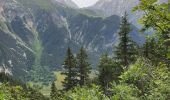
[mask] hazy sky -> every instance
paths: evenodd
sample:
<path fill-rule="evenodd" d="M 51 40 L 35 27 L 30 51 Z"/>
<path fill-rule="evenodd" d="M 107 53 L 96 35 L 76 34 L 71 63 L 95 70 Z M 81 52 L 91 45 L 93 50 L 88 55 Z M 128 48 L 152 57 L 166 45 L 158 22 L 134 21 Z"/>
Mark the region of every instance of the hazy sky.
<path fill-rule="evenodd" d="M 87 7 L 92 5 L 96 3 L 98 0 L 71 0 L 74 1 L 79 7 L 83 8 L 81 7 Z"/>

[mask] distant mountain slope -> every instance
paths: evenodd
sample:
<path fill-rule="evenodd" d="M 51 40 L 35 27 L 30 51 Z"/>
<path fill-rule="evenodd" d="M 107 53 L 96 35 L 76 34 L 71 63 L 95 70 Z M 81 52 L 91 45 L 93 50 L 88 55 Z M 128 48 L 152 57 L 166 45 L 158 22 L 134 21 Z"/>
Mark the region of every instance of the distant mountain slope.
<path fill-rule="evenodd" d="M 123 15 L 125 11 L 129 13 L 129 17 L 130 21 L 131 22 L 136 25 L 138 26 L 137 21 L 138 17 L 139 19 L 142 14 L 141 12 L 137 12 L 133 13 L 131 12 L 132 8 L 136 6 L 139 2 L 139 0 L 99 0 L 96 4 L 90 7 L 88 7 L 89 9 L 97 11 L 97 12 L 102 11 L 105 16 L 109 16 L 114 15 L 122 16 Z M 163 2 L 167 2 L 169 0 L 158 0 L 159 3 Z"/>
<path fill-rule="evenodd" d="M 106 16 L 115 15 L 122 16 L 126 10 L 128 13 L 131 9 L 133 7 L 139 3 L 139 1 L 137 0 L 99 0 L 96 4 L 91 7 L 92 9 L 96 9 L 101 10 L 106 14 Z"/>
<path fill-rule="evenodd" d="M 115 15 L 122 16 L 124 13 L 126 11 L 130 13 L 130 12 L 134 6 L 135 7 L 139 2 L 139 0 L 99 0 L 96 4 L 88 8 L 104 11 L 103 12 L 107 15 L 105 16 Z M 168 2 L 168 0 L 158 0 L 158 3 L 164 2 Z"/>
<path fill-rule="evenodd" d="M 61 65 L 65 55 L 65 51 L 69 45 L 73 49 L 74 54 L 83 45 L 87 50 L 90 55 L 91 64 L 95 65 L 98 60 L 99 55 L 103 52 L 107 51 L 111 53 L 113 45 L 118 42 L 117 30 L 119 29 L 120 17 L 116 15 L 104 18 L 92 13 L 94 11 L 83 9 L 77 9 L 64 6 L 53 0 L 0 0 L 0 69 L 6 69 L 15 76 L 21 77 L 23 78 L 25 74 L 29 74 L 30 70 L 37 71 L 41 73 L 45 69 L 49 69 L 51 73 L 53 69 L 61 69 Z M 138 34 L 138 29 L 132 24 L 132 29 L 131 36 L 135 41 L 140 42 L 144 40 Z"/>
<path fill-rule="evenodd" d="M 79 7 L 71 0 L 55 0 L 60 3 L 61 3 L 70 7 L 77 8 Z"/>

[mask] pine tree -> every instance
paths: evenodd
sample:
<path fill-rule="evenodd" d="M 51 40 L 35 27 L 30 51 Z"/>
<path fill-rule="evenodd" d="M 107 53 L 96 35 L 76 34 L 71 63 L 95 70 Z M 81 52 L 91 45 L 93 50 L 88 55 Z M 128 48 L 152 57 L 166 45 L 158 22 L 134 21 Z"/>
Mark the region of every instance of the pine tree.
<path fill-rule="evenodd" d="M 56 100 L 58 96 L 58 94 L 56 86 L 54 80 L 51 85 L 51 93 L 50 94 L 51 100 Z"/>
<path fill-rule="evenodd" d="M 64 74 L 66 76 L 63 82 L 64 91 L 65 89 L 66 91 L 69 90 L 78 84 L 78 72 L 77 74 L 78 70 L 76 66 L 76 60 L 73 54 L 72 53 L 70 48 L 68 48 L 66 53 L 66 57 L 63 65 L 64 71 L 61 73 Z"/>
<path fill-rule="evenodd" d="M 123 68 L 127 68 L 129 64 L 135 61 L 136 49 L 137 47 L 135 43 L 130 39 L 129 34 L 131 31 L 130 27 L 130 23 L 129 23 L 127 18 L 127 14 L 125 12 L 125 14 L 122 18 L 122 20 L 120 26 L 120 30 L 118 34 L 119 34 L 120 40 L 120 41 L 117 47 L 116 46 L 116 51 L 114 51 L 114 57 L 116 61 L 120 63 L 121 66 L 123 66 Z"/>
<path fill-rule="evenodd" d="M 86 84 L 88 79 L 89 79 L 89 74 L 91 71 L 90 72 L 91 69 L 90 64 L 88 62 L 88 56 L 84 48 L 82 47 L 79 51 L 77 55 L 76 54 L 77 62 L 77 66 L 79 70 L 77 71 L 79 71 L 79 75 L 80 81 L 79 82 L 80 86 L 82 86 Z"/>
<path fill-rule="evenodd" d="M 99 70 L 99 74 L 98 77 L 99 83 L 101 86 L 105 94 L 109 94 L 107 93 L 108 91 L 108 89 L 110 85 L 110 82 L 112 82 L 114 78 L 114 69 L 113 71 L 114 65 L 113 60 L 109 57 L 107 53 L 103 54 L 102 55 L 100 58 L 100 61 L 98 66 Z"/>

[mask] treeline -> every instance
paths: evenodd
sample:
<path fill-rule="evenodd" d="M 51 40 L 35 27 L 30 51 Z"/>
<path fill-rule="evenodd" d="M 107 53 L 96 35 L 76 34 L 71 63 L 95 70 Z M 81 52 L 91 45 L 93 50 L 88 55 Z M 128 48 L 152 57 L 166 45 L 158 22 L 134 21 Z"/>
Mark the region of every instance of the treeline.
<path fill-rule="evenodd" d="M 69 47 L 66 53 L 66 57 L 63 64 L 63 73 L 66 77 L 63 83 L 64 90 L 58 91 L 54 83 L 52 85 L 51 90 L 51 99 L 54 100 L 169 100 L 170 98 L 170 33 L 169 29 L 170 17 L 168 11 L 168 3 L 156 4 L 157 0 L 141 0 L 138 6 L 134 7 L 133 11 L 143 11 L 144 13 L 143 17 L 139 21 L 144 27 L 139 31 L 143 32 L 152 31 L 154 34 L 146 36 L 146 40 L 143 45 L 139 45 L 132 40 L 129 36 L 131 30 L 126 13 L 122 18 L 120 26 L 120 30 L 118 33 L 120 41 L 113 51 L 113 56 L 111 56 L 107 53 L 103 53 L 100 58 L 97 68 L 98 72 L 97 76 L 92 79 L 89 78 L 89 74 L 91 70 L 90 64 L 88 63 L 88 59 L 87 54 L 84 48 L 81 48 L 76 56 L 73 55 Z"/>
<path fill-rule="evenodd" d="M 35 88 L 34 88 L 28 84 L 24 84 L 26 83 L 18 79 L 8 75 L 3 72 L 1 72 L 0 75 L 0 100 L 48 100 L 50 99 L 46 97 Z"/>

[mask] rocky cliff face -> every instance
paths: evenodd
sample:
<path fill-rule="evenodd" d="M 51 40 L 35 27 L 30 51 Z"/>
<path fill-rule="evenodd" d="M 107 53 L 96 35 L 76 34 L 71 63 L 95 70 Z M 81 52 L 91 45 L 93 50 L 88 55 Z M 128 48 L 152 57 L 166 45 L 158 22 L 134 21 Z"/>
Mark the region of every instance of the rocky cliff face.
<path fill-rule="evenodd" d="M 105 51 L 112 52 L 113 45 L 117 43 L 118 39 L 117 34 L 116 34 L 119 28 L 120 17 L 116 15 L 111 16 L 103 18 L 94 14 L 89 13 L 89 10 L 85 10 L 66 7 L 53 0 L 0 0 L 0 64 L 1 68 L 9 69 L 10 73 L 16 76 L 22 76 L 22 77 L 26 74 L 30 74 L 30 70 L 42 72 L 45 69 L 53 70 L 51 69 L 60 69 L 63 60 L 65 55 L 65 52 L 68 46 L 72 47 L 74 53 L 82 46 L 84 46 L 90 55 L 90 59 L 94 66 L 97 61 L 100 54 Z M 132 25 L 133 31 L 131 32 L 131 36 L 135 41 L 139 42 L 143 41 L 137 33 L 137 28 Z"/>
<path fill-rule="evenodd" d="M 32 23 L 31 19 L 31 15 L 19 4 L 15 1 L 7 0 L 0 0 L 0 52 L 1 70 L 2 68 L 10 70 L 10 73 L 13 73 L 19 76 L 24 74 L 27 70 L 33 63 L 32 59 L 34 59 L 34 56 L 33 56 L 35 52 L 31 48 L 31 44 L 33 36 L 33 34 L 30 29 L 32 27 L 31 24 Z"/>

